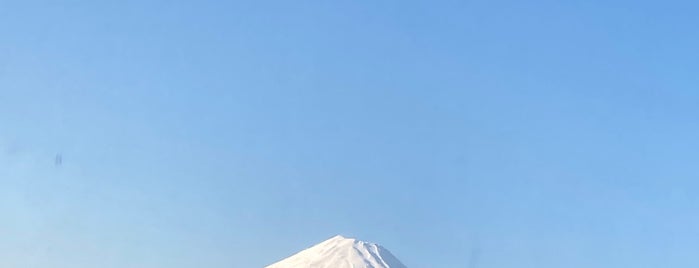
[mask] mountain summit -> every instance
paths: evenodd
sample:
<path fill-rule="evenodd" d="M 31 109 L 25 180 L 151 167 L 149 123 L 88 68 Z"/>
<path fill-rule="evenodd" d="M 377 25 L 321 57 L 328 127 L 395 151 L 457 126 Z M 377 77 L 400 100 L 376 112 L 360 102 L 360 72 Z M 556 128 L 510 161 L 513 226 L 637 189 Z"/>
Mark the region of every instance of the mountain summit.
<path fill-rule="evenodd" d="M 338 235 L 272 265 L 264 268 L 408 268 L 395 257 L 387 250 L 379 245 L 341 236 Z"/>

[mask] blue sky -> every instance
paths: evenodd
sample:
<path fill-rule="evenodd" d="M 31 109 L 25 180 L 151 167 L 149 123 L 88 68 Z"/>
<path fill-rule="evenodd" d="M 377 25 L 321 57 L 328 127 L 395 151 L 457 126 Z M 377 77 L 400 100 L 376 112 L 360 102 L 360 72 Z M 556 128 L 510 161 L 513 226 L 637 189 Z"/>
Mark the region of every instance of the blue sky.
<path fill-rule="evenodd" d="M 0 267 L 261 267 L 339 233 L 381 243 L 410 267 L 556 267 L 699 267 L 699 194 L 699 138 L 699 58 L 698 5 L 690 1 L 285 1 L 0 1 Z M 63 165 L 53 164 L 57 153 L 63 156 Z"/>

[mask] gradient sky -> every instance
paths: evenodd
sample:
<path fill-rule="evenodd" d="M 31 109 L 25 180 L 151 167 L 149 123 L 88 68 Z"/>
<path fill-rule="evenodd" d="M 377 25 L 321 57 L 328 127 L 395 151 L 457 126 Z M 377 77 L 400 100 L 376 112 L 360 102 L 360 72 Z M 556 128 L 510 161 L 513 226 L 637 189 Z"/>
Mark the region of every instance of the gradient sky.
<path fill-rule="evenodd" d="M 56 268 L 261 267 L 337 234 L 381 243 L 411 268 L 450 267 L 488 268 L 699 267 L 699 21 L 696 1 L 67 1 L 0 0 L 0 267 Z M 62 155 L 63 165 L 53 163 L 57 154 Z"/>

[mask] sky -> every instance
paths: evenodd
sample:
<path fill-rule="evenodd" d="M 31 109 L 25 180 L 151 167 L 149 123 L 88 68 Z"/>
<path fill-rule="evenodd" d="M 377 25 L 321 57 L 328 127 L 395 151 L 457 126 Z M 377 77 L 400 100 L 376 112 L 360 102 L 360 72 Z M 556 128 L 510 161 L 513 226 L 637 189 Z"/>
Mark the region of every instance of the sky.
<path fill-rule="evenodd" d="M 490 268 L 699 267 L 699 105 L 699 21 L 696 1 L 364 1 L 79 1 L 0 0 L 0 266 L 24 268 L 109 268 L 262 267 L 338 234 L 382 244 L 410 268 L 449 267 Z"/>

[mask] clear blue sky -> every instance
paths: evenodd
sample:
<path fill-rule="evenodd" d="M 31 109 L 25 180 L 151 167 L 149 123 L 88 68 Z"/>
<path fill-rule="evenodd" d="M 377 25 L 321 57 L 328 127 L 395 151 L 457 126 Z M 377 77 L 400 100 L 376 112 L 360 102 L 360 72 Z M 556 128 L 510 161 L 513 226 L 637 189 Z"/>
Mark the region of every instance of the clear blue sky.
<path fill-rule="evenodd" d="M 699 4 L 689 1 L 60 1 L 0 1 L 0 266 L 49 268 L 136 267 L 260 267 L 339 233 L 383 244 L 410 267 L 468 267 L 471 259 L 477 268 L 699 267 L 699 52 Z M 55 154 L 62 154 L 63 165 L 54 165 Z"/>

